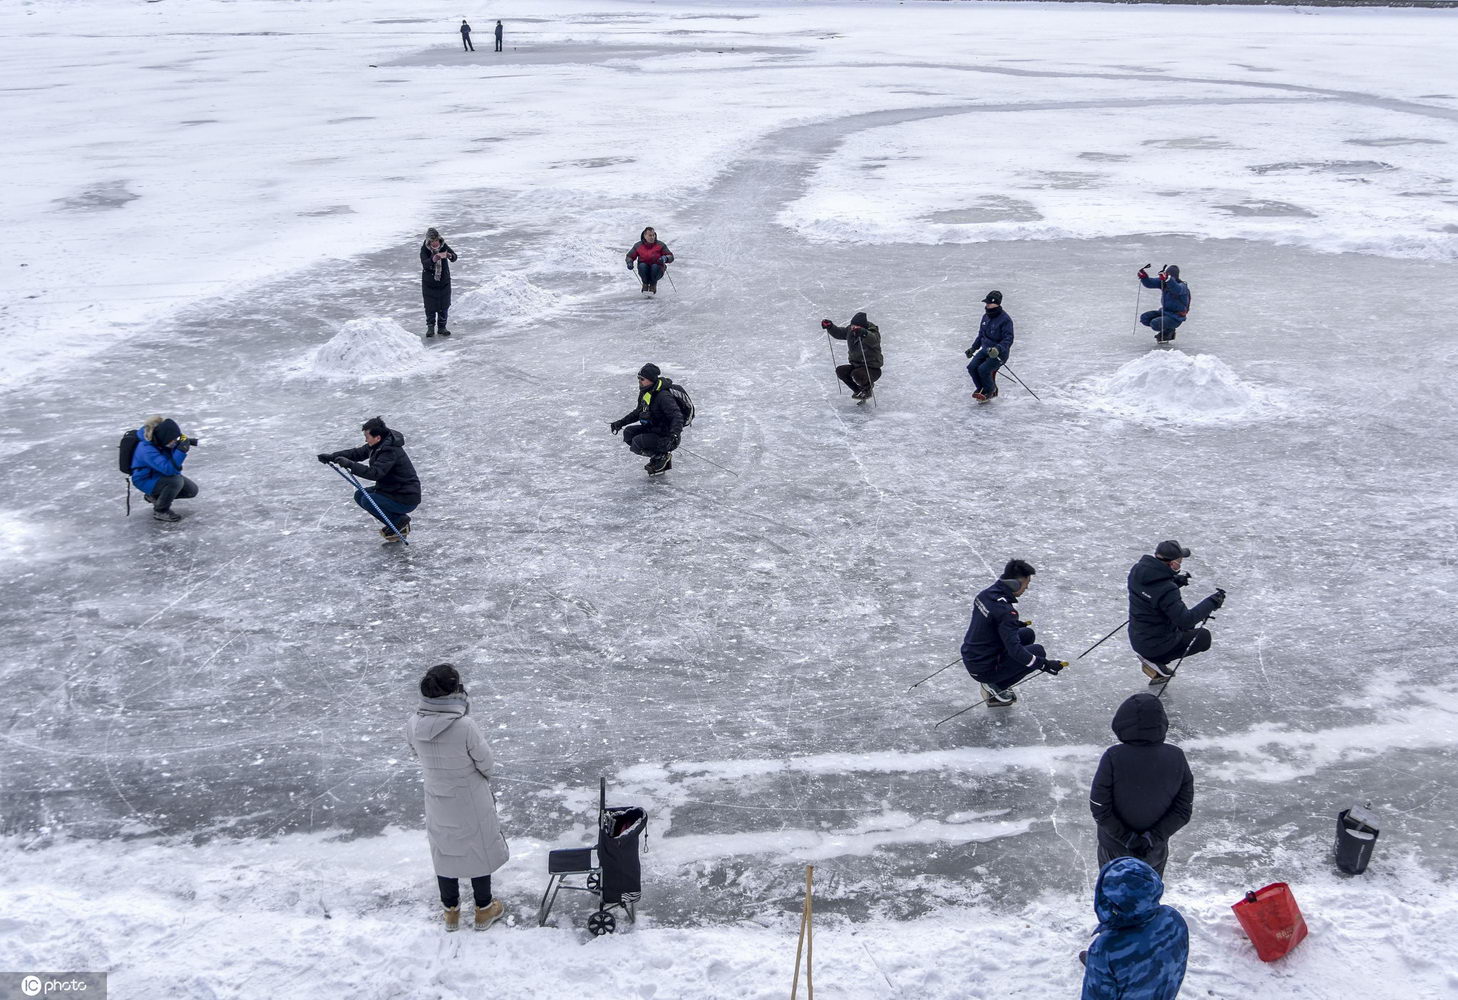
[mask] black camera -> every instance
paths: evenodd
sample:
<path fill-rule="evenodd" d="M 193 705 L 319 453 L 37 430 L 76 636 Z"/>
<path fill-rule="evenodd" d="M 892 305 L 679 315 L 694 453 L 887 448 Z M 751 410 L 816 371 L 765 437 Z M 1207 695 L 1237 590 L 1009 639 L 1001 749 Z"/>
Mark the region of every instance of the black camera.
<path fill-rule="evenodd" d="M 179 439 L 176 446 L 186 450 L 201 443 L 200 438 L 187 436 L 189 435 L 184 434 Z"/>

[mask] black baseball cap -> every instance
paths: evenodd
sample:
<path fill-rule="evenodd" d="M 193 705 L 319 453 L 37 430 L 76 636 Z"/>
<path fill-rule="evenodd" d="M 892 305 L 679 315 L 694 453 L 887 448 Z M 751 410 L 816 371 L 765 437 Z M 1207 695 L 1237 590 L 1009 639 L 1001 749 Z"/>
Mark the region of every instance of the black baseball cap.
<path fill-rule="evenodd" d="M 1157 558 L 1167 562 L 1188 557 L 1192 554 L 1190 549 L 1183 547 L 1177 540 L 1165 540 L 1158 544 L 1154 553 Z"/>
<path fill-rule="evenodd" d="M 984 304 L 991 303 L 1002 304 L 1002 292 L 995 290 L 988 293 L 982 301 Z"/>

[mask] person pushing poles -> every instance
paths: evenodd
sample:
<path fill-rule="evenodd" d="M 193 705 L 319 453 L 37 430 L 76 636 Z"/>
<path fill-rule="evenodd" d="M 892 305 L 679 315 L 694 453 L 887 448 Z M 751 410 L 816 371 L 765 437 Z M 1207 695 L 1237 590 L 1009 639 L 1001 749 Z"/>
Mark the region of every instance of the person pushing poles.
<path fill-rule="evenodd" d="M 1011 687 L 1036 672 L 1042 671 L 1055 676 L 1069 663 L 1048 657 L 1043 646 L 1035 643 L 1036 636 L 1029 621 L 1019 620 L 1016 604 L 1019 597 L 1025 594 L 1035 573 L 1034 567 L 1022 559 L 1012 559 L 1007 563 L 1000 579 L 979 593 L 974 601 L 973 614 L 961 648 L 961 658 L 968 672 L 980 685 L 985 703 L 994 708 L 1011 706 L 1018 699 Z"/>
<path fill-rule="evenodd" d="M 1153 685 L 1164 685 L 1175 674 L 1170 662 L 1210 650 L 1212 640 L 1210 631 L 1203 627 L 1205 620 L 1226 601 L 1225 591 L 1219 588 L 1192 608 L 1187 608 L 1178 592 L 1190 582 L 1191 574 L 1181 571 L 1183 559 L 1191 556 L 1191 551 L 1174 539 L 1159 542 L 1152 555 L 1146 554 L 1130 569 L 1127 582 L 1129 609 L 1129 640 L 1144 673 Z"/>
<path fill-rule="evenodd" d="M 972 345 L 964 353 L 970 360 L 966 368 L 975 383 L 974 399 L 980 404 L 989 402 L 998 395 L 996 372 L 1008 360 L 1014 340 L 1013 320 L 1002 308 L 1002 292 L 993 289 L 983 299 L 985 310 L 980 322 L 978 334 Z"/>
<path fill-rule="evenodd" d="M 383 524 L 380 533 L 386 543 L 405 542 L 411 530 L 411 514 L 421 502 L 421 484 L 411 461 L 404 449 L 404 434 L 387 427 L 382 417 L 374 416 L 361 425 L 365 443 L 360 447 L 316 455 L 319 462 L 336 466 L 348 472 L 347 478 L 356 486 L 354 501 Z M 364 487 L 355 476 L 375 481 L 374 487 Z"/>
<path fill-rule="evenodd" d="M 1159 289 L 1161 293 L 1160 308 L 1142 313 L 1139 317 L 1139 323 L 1154 330 L 1156 343 L 1167 343 L 1175 340 L 1175 330 L 1187 320 L 1191 302 L 1190 287 L 1180 279 L 1180 269 L 1178 265 L 1166 264 L 1155 278 L 1147 273 L 1147 266 L 1139 270 L 1138 275 L 1142 288 Z"/>
<path fill-rule="evenodd" d="M 642 286 L 641 291 L 656 295 L 658 282 L 667 274 L 667 265 L 674 261 L 674 256 L 667 246 L 659 240 L 655 229 L 650 226 L 642 230 L 639 241 L 628 251 L 625 257 L 628 271 L 634 271 L 635 265 Z"/>
<path fill-rule="evenodd" d="M 881 376 L 884 362 L 879 329 L 863 311 L 855 314 L 846 328 L 836 326 L 830 319 L 822 319 L 820 324 L 829 337 L 847 342 L 849 364 L 835 366 L 835 373 L 838 379 L 851 390 L 853 399 L 860 405 L 874 397 L 874 384 Z"/>

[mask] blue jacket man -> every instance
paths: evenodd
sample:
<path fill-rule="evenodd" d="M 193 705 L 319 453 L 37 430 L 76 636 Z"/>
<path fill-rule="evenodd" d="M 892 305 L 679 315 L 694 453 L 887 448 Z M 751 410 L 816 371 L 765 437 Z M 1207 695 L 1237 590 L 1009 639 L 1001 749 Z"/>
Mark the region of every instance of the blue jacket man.
<path fill-rule="evenodd" d="M 183 475 L 182 470 L 189 450 L 197 442 L 182 433 L 178 424 L 170 418 L 152 417 L 137 430 L 138 443 L 133 455 L 131 477 L 132 483 L 143 492 L 145 500 L 153 505 L 154 521 L 178 522 L 182 518 L 170 508 L 175 499 L 191 499 L 198 495 L 197 484 Z"/>
<path fill-rule="evenodd" d="M 977 595 L 971 620 L 961 647 L 962 660 L 970 675 L 981 684 L 983 696 L 989 707 L 1007 707 L 1017 700 L 1010 687 L 1039 670 L 1056 675 L 1067 663 L 1049 659 L 1042 645 L 1035 643 L 1035 634 L 1028 623 L 1019 619 L 1016 601 L 1027 589 L 1036 570 L 1028 563 L 1018 558 L 1008 562 L 1000 579 Z"/>
<path fill-rule="evenodd" d="M 1164 886 L 1158 874 L 1145 862 L 1132 858 L 1119 858 L 1102 867 L 1095 890 L 1094 907 L 1100 923 L 1094 940 L 1088 950 L 1081 1000 L 1176 1000 L 1185 974 L 1189 948 L 1188 926 L 1177 910 L 1160 902 Z"/>
<path fill-rule="evenodd" d="M 1129 639 L 1145 673 L 1154 683 L 1162 683 L 1172 676 L 1168 663 L 1206 651 L 1211 647 L 1211 633 L 1201 624 L 1225 602 L 1225 592 L 1220 588 L 1192 608 L 1186 607 L 1178 591 L 1189 583 L 1190 575 L 1181 571 L 1182 559 L 1192 554 L 1176 540 L 1166 540 L 1157 545 L 1154 555 L 1145 555 L 1131 568 L 1127 582 L 1129 605 Z"/>
<path fill-rule="evenodd" d="M 1156 343 L 1171 342 L 1175 337 L 1175 331 L 1187 318 L 1191 302 L 1190 286 L 1180 280 L 1180 267 L 1172 264 L 1163 267 L 1157 277 L 1150 277 L 1145 269 L 1140 269 L 1138 276 L 1144 288 L 1161 289 L 1161 308 L 1142 313 L 1138 322 L 1154 330 Z"/>
<path fill-rule="evenodd" d="M 963 353 L 971 360 L 966 368 L 975 385 L 974 398 L 980 403 L 988 402 L 998 394 L 995 378 L 996 372 L 1008 359 L 1014 340 L 1013 322 L 1002 308 L 1002 292 L 993 289 L 984 298 L 985 313 L 980 322 L 978 335 L 969 349 Z"/>

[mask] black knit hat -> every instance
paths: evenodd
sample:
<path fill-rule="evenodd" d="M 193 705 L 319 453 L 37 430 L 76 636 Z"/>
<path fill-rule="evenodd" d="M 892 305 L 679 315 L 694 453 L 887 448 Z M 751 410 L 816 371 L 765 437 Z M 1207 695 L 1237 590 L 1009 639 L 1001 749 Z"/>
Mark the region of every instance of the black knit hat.
<path fill-rule="evenodd" d="M 461 679 L 458 672 L 452 664 L 443 663 L 430 667 L 420 682 L 420 691 L 423 697 L 430 698 L 442 697 L 456 693 L 462 689 Z"/>
<path fill-rule="evenodd" d="M 639 378 L 655 381 L 661 376 L 661 370 L 657 365 L 652 363 L 647 363 L 642 366 L 638 373 Z"/>
<path fill-rule="evenodd" d="M 867 315 L 864 311 L 856 313 L 851 319 L 850 326 L 857 327 L 864 329 L 868 327 L 869 321 Z"/>
<path fill-rule="evenodd" d="M 1002 293 L 997 290 L 993 290 L 986 295 L 982 301 L 986 304 L 1002 304 Z"/>
<path fill-rule="evenodd" d="M 171 417 L 163 420 L 154 427 L 152 431 L 151 442 L 158 447 L 165 447 L 171 444 L 182 436 L 179 425 Z"/>
<path fill-rule="evenodd" d="M 1167 540 L 1159 543 L 1155 550 L 1155 557 L 1167 562 L 1188 557 L 1192 554 L 1189 549 L 1184 547 L 1176 540 Z"/>

